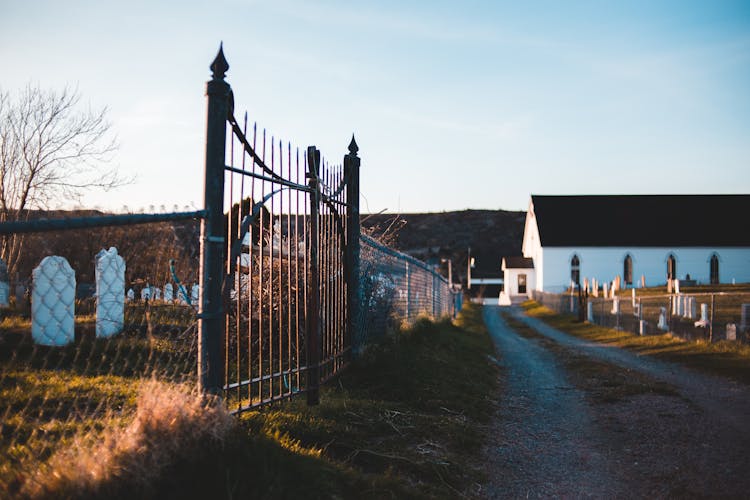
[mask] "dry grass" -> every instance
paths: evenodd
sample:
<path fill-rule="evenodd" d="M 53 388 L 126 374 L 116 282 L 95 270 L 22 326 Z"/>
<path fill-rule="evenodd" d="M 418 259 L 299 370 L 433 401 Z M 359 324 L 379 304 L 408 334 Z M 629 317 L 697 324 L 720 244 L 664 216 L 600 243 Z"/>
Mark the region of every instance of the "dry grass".
<path fill-rule="evenodd" d="M 92 435 L 79 437 L 68 447 L 58 452 L 26 483 L 22 495 L 35 498 L 70 497 L 103 497 L 114 491 L 116 497 L 121 495 L 123 484 L 134 496 L 148 492 L 152 484 L 169 465 L 190 455 L 200 453 L 202 446 L 222 444 L 234 426 L 234 420 L 217 401 L 200 395 L 195 390 L 183 385 L 169 384 L 153 380 L 142 383 L 140 388 L 135 415 L 131 422 L 124 426 L 111 419 L 111 424 L 95 442 Z"/>

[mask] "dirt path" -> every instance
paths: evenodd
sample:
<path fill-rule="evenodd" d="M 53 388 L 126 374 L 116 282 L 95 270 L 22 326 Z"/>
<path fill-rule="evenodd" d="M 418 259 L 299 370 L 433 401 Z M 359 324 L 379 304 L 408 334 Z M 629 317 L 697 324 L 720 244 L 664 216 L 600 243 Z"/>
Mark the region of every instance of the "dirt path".
<path fill-rule="evenodd" d="M 750 496 L 750 388 L 721 378 L 702 375 L 671 364 L 648 359 L 620 349 L 590 343 L 560 332 L 533 318 L 527 318 L 517 309 L 505 310 L 574 356 L 582 355 L 630 370 L 641 378 L 669 384 L 676 389 L 672 394 L 660 392 L 635 394 L 606 404 L 593 397 L 588 388 L 566 370 L 560 358 L 560 349 L 549 350 L 538 340 L 521 336 L 502 319 L 499 307 L 484 307 L 484 318 L 498 351 L 498 363 L 504 368 L 504 386 L 487 456 L 491 479 L 484 493 L 488 498 L 591 497 L 595 498 L 744 497 Z"/>

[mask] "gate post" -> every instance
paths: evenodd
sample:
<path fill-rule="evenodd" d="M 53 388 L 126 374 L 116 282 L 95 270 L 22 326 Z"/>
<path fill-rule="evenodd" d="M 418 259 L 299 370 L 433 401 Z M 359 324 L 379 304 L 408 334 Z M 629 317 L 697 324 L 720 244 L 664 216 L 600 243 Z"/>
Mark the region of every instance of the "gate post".
<path fill-rule="evenodd" d="M 346 226 L 346 249 L 345 264 L 347 271 L 347 301 L 346 306 L 347 322 L 345 342 L 345 347 L 351 347 L 354 356 L 361 351 L 363 339 L 359 337 L 358 320 L 360 316 L 361 293 L 360 282 L 360 236 L 361 232 L 360 223 L 360 159 L 357 155 L 358 148 L 353 135 L 348 148 L 350 153 L 344 156 L 344 176 L 346 180 L 347 217 Z"/>
<path fill-rule="evenodd" d="M 318 177 L 321 158 L 320 151 L 313 146 L 308 146 L 307 155 L 309 186 L 311 188 L 309 254 L 309 270 L 310 274 L 307 310 L 306 339 L 307 379 L 307 405 L 315 405 L 319 404 L 320 365 L 320 299 L 319 266 L 319 207 L 321 199 Z"/>
<path fill-rule="evenodd" d="M 212 79 L 206 84 L 206 94 L 208 98 L 205 161 L 204 207 L 205 215 L 201 223 L 201 240 L 200 291 L 198 321 L 198 378 L 201 391 L 218 394 L 223 386 L 222 359 L 221 349 L 224 325 L 224 313 L 222 304 L 223 256 L 225 243 L 223 214 L 226 126 L 231 88 L 224 78 L 229 66 L 224 56 L 222 45 L 210 68 L 212 72 Z"/>

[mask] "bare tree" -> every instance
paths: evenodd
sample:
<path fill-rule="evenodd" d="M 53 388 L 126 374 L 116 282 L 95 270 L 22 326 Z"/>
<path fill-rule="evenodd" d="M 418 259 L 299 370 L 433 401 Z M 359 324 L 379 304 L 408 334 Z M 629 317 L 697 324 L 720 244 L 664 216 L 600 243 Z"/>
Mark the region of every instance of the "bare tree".
<path fill-rule="evenodd" d="M 77 89 L 64 88 L 61 92 L 41 89 L 37 86 L 29 85 L 14 96 L 7 92 L 0 91 L 0 222 L 25 220 L 32 209 L 47 209 L 53 202 L 63 200 L 78 200 L 85 191 L 93 188 L 110 189 L 127 182 L 119 176 L 116 168 L 107 165 L 117 147 L 116 140 L 110 132 L 110 125 L 106 118 L 107 108 L 94 110 L 80 106 L 80 95 Z M 8 265 L 9 272 L 13 273 L 23 243 L 19 235 L 3 237 L 0 253 Z"/>

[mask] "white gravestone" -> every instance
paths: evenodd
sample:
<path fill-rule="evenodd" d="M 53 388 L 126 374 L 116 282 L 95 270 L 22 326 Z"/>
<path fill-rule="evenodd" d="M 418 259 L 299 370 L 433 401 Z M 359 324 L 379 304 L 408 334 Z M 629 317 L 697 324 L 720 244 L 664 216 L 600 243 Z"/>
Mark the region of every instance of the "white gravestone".
<path fill-rule="evenodd" d="M 132 289 L 128 289 L 126 296 L 128 301 L 133 301 L 135 298 L 135 293 L 133 289 L 131 288 Z"/>
<path fill-rule="evenodd" d="M 695 322 L 695 327 L 706 327 L 708 324 L 708 304 L 706 303 L 701 303 L 701 317 L 699 321 Z"/>
<path fill-rule="evenodd" d="M 53 346 L 65 346 L 74 340 L 75 273 L 65 258 L 58 256 L 49 256 L 44 258 L 33 271 L 32 308 L 32 337 L 37 344 Z"/>
<path fill-rule="evenodd" d="M 614 297 L 612 300 L 612 307 L 611 314 L 614 315 L 618 315 L 620 312 L 620 306 L 619 297 Z"/>
<path fill-rule="evenodd" d="M 631 292 L 632 300 L 631 298 L 632 303 L 632 307 L 635 308 L 636 306 L 636 289 L 632 287 Z"/>
<path fill-rule="evenodd" d="M 639 335 L 643 336 L 647 334 L 647 321 L 645 320 L 640 320 L 639 323 Z"/>
<path fill-rule="evenodd" d="M 737 337 L 736 334 L 737 329 L 736 324 L 732 323 L 728 323 L 726 326 L 726 340 L 731 341 L 735 341 Z"/>
<path fill-rule="evenodd" d="M 151 297 L 151 290 L 150 285 L 147 284 L 147 285 L 142 288 L 141 291 L 141 300 L 148 301 Z"/>
<path fill-rule="evenodd" d="M 191 300 L 191 305 L 195 306 L 197 307 L 199 300 L 200 288 L 198 284 L 194 284 L 192 288 L 190 300 Z"/>
<path fill-rule="evenodd" d="M 587 320 L 588 322 L 592 323 L 594 322 L 593 303 L 591 302 L 587 302 Z"/>
<path fill-rule="evenodd" d="M 167 283 L 164 287 L 163 297 L 165 302 L 170 302 L 170 303 L 174 300 L 173 287 L 171 283 Z"/>
<path fill-rule="evenodd" d="M 660 307 L 660 311 L 659 316 L 658 323 L 657 327 L 661 330 L 666 331 L 669 329 L 667 322 L 667 311 L 666 307 Z"/>
<path fill-rule="evenodd" d="M 160 301 L 162 296 L 162 292 L 160 288 L 156 287 L 153 287 L 153 299 L 159 301 Z"/>
<path fill-rule="evenodd" d="M 97 303 L 96 312 L 96 336 L 100 338 L 110 337 L 122 331 L 124 323 L 125 277 L 125 261 L 117 252 L 116 248 L 112 247 L 108 250 L 102 250 L 96 255 L 95 268 Z"/>
<path fill-rule="evenodd" d="M 6 263 L 0 258 L 0 307 L 9 307 L 10 289 L 9 280 Z"/>
<path fill-rule="evenodd" d="M 605 299 L 608 298 L 608 282 L 604 282 L 603 285 L 603 296 Z"/>

